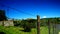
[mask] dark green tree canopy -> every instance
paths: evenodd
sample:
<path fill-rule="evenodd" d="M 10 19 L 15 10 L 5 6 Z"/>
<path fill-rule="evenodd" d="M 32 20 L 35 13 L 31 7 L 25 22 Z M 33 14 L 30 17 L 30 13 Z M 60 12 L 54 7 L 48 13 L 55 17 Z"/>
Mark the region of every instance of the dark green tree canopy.
<path fill-rule="evenodd" d="M 5 14 L 5 10 L 0 10 L 0 21 L 7 20 L 7 18 Z"/>

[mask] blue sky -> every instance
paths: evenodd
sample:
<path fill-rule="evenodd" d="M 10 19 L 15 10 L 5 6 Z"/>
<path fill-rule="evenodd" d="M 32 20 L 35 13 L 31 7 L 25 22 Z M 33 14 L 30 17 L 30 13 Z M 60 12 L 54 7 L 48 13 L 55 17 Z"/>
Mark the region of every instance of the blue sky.
<path fill-rule="evenodd" d="M 20 10 L 20 11 L 17 11 L 6 7 L 1 5 L 1 4 L 0 5 L 1 8 L 0 9 L 5 9 L 6 11 L 6 16 L 10 18 L 20 19 L 29 18 L 36 18 L 37 13 L 39 15 L 40 15 L 41 18 L 45 18 L 56 17 L 60 17 L 60 1 L 58 0 L 0 0 L 0 3 L 1 3 L 5 5 L 16 9 Z M 28 14 L 32 14 L 34 16 L 28 15 Z M 29 13 L 27 14 L 23 14 L 25 13 Z M 22 10 L 22 12 L 25 12 L 23 13 L 21 13 Z"/>

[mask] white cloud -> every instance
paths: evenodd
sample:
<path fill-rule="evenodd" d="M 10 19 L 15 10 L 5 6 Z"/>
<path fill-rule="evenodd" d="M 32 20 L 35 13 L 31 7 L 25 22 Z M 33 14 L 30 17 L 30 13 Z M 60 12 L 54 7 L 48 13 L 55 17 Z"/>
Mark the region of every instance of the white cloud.
<path fill-rule="evenodd" d="M 43 18 L 46 18 L 46 16 L 43 16 Z"/>

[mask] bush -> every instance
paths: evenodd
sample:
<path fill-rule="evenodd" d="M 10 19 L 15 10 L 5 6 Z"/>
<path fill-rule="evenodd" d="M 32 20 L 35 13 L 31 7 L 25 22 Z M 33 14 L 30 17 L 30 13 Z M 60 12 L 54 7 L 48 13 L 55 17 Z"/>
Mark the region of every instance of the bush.
<path fill-rule="evenodd" d="M 31 28 L 28 26 L 27 25 L 24 29 L 25 32 L 31 32 Z"/>
<path fill-rule="evenodd" d="M 4 32 L 0 32 L 0 34 L 7 34 Z"/>
<path fill-rule="evenodd" d="M 31 28 L 30 23 L 26 23 L 28 22 L 24 23 L 23 27 L 25 32 L 31 32 Z"/>

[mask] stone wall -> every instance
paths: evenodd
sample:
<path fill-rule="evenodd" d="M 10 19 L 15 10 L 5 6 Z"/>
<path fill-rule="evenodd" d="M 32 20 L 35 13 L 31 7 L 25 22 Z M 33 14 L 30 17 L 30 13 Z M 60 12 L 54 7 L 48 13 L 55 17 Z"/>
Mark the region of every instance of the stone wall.
<path fill-rule="evenodd" d="M 3 21 L 0 21 L 0 26 L 3 25 Z"/>
<path fill-rule="evenodd" d="M 0 21 L 0 25 L 3 26 L 14 26 L 14 24 L 12 20 L 7 20 L 9 21 Z"/>

